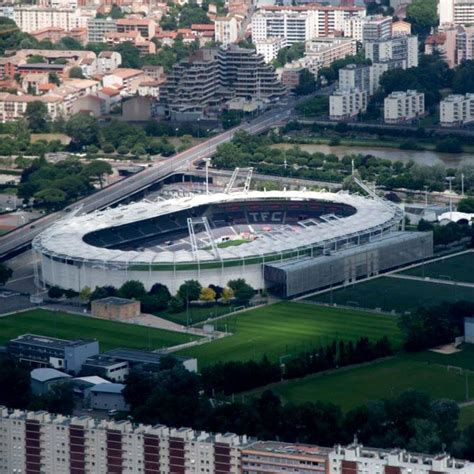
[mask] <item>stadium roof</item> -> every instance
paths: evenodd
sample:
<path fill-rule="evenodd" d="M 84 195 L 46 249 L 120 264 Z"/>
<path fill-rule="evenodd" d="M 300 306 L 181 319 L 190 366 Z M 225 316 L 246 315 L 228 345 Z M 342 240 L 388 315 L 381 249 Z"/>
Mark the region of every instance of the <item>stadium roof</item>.
<path fill-rule="evenodd" d="M 30 374 L 31 379 L 35 380 L 39 382 L 44 382 L 57 379 L 66 378 L 70 378 L 71 376 L 65 373 L 55 369 L 51 368 L 38 368 L 32 370 Z"/>
<path fill-rule="evenodd" d="M 199 195 L 154 202 L 144 201 L 79 216 L 69 217 L 59 221 L 35 238 L 33 245 L 35 249 L 49 256 L 122 268 L 131 265 L 150 265 L 213 262 L 227 260 L 241 260 L 253 257 L 283 254 L 287 252 L 319 245 L 346 236 L 354 236 L 372 229 L 388 228 L 396 225 L 401 221 L 403 213 L 396 205 L 384 201 L 341 192 L 337 193 L 298 191 L 251 191 L 226 194 Z M 311 226 L 294 226 L 290 231 L 277 235 L 269 233 L 243 245 L 219 249 L 219 257 L 215 256 L 212 249 L 200 249 L 196 251 L 183 249 L 173 251 L 168 249 L 156 250 L 146 249 L 142 251 L 130 250 L 108 249 L 87 244 L 83 239 L 86 234 L 98 230 L 116 227 L 196 207 L 201 205 L 245 201 L 272 200 L 276 199 L 298 201 L 322 201 L 340 203 L 354 207 L 357 212 L 353 215 L 330 222 L 321 222 Z"/>

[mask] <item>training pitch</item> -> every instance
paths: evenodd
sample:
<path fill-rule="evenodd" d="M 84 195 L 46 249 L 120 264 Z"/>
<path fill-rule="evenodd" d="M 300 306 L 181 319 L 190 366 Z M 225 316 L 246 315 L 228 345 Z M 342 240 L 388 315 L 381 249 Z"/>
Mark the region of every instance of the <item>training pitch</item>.
<path fill-rule="evenodd" d="M 182 351 L 183 354 L 197 356 L 200 367 L 221 361 L 260 359 L 265 355 L 275 361 L 281 357 L 298 354 L 331 343 L 335 340 L 356 340 L 363 335 L 375 340 L 387 335 L 395 347 L 401 347 L 402 337 L 397 325 L 397 317 L 370 313 L 360 311 L 331 308 L 311 304 L 284 302 L 244 312 L 215 322 L 216 329 L 231 332 L 235 335 L 194 348 Z"/>
<path fill-rule="evenodd" d="M 131 324 L 96 319 L 91 317 L 75 315 L 38 309 L 0 318 L 0 343 L 4 343 L 13 338 L 26 333 L 66 339 L 74 339 L 78 338 L 97 339 L 100 344 L 100 351 L 104 351 L 119 347 L 125 347 L 143 349 L 157 349 L 187 342 L 196 338 L 185 334 L 162 330 Z"/>

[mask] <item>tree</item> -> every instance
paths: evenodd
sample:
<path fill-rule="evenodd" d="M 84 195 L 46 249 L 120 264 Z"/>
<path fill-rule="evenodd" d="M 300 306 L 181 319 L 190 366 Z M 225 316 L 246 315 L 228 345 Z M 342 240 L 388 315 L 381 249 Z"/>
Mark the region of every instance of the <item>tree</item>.
<path fill-rule="evenodd" d="M 69 78 L 82 79 L 86 78 L 85 77 L 82 70 L 79 66 L 75 66 L 71 68 L 69 72 Z"/>
<path fill-rule="evenodd" d="M 139 281 L 133 280 L 129 280 L 122 285 L 118 291 L 118 296 L 129 299 L 139 299 L 147 294 L 144 285 Z"/>
<path fill-rule="evenodd" d="M 0 262 L 0 285 L 4 285 L 10 279 L 13 274 L 13 270 L 5 265 L 4 263 Z"/>
<path fill-rule="evenodd" d="M 89 176 L 95 176 L 100 185 L 101 190 L 103 187 L 103 177 L 105 174 L 109 175 L 113 173 L 112 167 L 108 162 L 101 160 L 94 160 L 85 167 L 84 172 Z"/>
<path fill-rule="evenodd" d="M 201 301 L 212 302 L 216 300 L 216 293 L 212 288 L 208 287 L 206 287 L 201 290 L 199 298 Z"/>
<path fill-rule="evenodd" d="M 49 131 L 48 118 L 48 109 L 45 103 L 38 101 L 28 102 L 26 109 L 25 115 L 30 131 L 36 133 L 43 133 Z"/>
<path fill-rule="evenodd" d="M 168 304 L 168 308 L 171 313 L 178 313 L 182 311 L 184 307 L 184 303 L 182 299 L 176 296 L 175 296 L 170 299 L 170 300 Z"/>
<path fill-rule="evenodd" d="M 313 93 L 316 89 L 316 82 L 314 76 L 308 69 L 304 68 L 299 75 L 299 85 L 293 91 L 298 95 L 307 95 Z"/>
<path fill-rule="evenodd" d="M 228 302 L 234 298 L 234 292 L 231 288 L 227 287 L 225 287 L 222 292 L 222 298 L 223 302 Z"/>
<path fill-rule="evenodd" d="M 50 72 L 48 75 L 48 82 L 57 86 L 58 86 L 61 84 L 59 76 L 54 72 Z"/>
<path fill-rule="evenodd" d="M 458 212 L 470 213 L 474 213 L 474 198 L 470 197 L 463 199 L 459 201 L 457 208 Z"/>
<path fill-rule="evenodd" d="M 53 286 L 49 288 L 48 293 L 48 297 L 55 299 L 61 298 L 64 294 L 64 290 L 61 288 L 57 286 Z"/>
<path fill-rule="evenodd" d="M 31 55 L 27 60 L 27 64 L 36 64 L 45 63 L 45 59 L 43 56 L 39 55 Z"/>
<path fill-rule="evenodd" d="M 34 398 L 30 407 L 33 410 L 45 410 L 51 413 L 55 413 L 65 415 L 72 415 L 75 406 L 73 384 L 70 382 L 66 381 L 55 384 L 48 393 L 42 396 Z"/>
<path fill-rule="evenodd" d="M 121 66 L 127 68 L 132 68 L 137 69 L 142 66 L 142 60 L 140 56 L 140 51 L 136 48 L 132 42 L 125 42 L 118 45 L 114 50 L 121 54 L 122 58 L 122 62 Z"/>
<path fill-rule="evenodd" d="M 425 419 L 414 419 L 410 422 L 410 426 L 414 433 L 408 444 L 408 450 L 415 452 L 432 453 L 439 453 L 442 444 L 436 424 L 433 421 Z"/>
<path fill-rule="evenodd" d="M 83 113 L 77 113 L 69 119 L 66 125 L 66 132 L 71 138 L 74 145 L 79 148 L 92 144 L 99 144 L 99 135 L 100 133 L 98 123 L 96 118 L 90 115 Z"/>
<path fill-rule="evenodd" d="M 177 295 L 181 300 L 185 302 L 194 301 L 198 300 L 200 296 L 202 288 L 201 284 L 196 280 L 187 280 L 179 287 Z"/>
<path fill-rule="evenodd" d="M 437 4 L 437 0 L 414 0 L 407 8 L 407 21 L 412 24 L 413 32 L 418 34 L 427 35 L 432 28 L 438 25 Z"/>
<path fill-rule="evenodd" d="M 81 43 L 75 39 L 69 36 L 62 37 L 58 44 L 59 49 L 74 51 L 82 50 L 84 49 Z"/>
<path fill-rule="evenodd" d="M 228 283 L 228 287 L 232 289 L 237 300 L 243 302 L 247 302 L 255 295 L 255 290 L 247 283 L 246 283 L 245 279 L 237 279 L 235 280 L 230 280 Z"/>
<path fill-rule="evenodd" d="M 47 207 L 53 209 L 58 209 L 62 207 L 62 205 L 66 203 L 66 193 L 60 189 L 52 188 L 46 188 L 34 194 L 34 199 L 42 203 Z"/>
<path fill-rule="evenodd" d="M 6 406 L 10 408 L 18 408 L 23 409 L 27 408 L 31 394 L 30 389 L 30 369 L 10 359 L 0 359 L 0 405 Z"/>
<path fill-rule="evenodd" d="M 91 299 L 92 293 L 92 291 L 89 286 L 85 286 L 81 291 L 79 295 L 81 300 L 84 302 L 89 302 Z"/>

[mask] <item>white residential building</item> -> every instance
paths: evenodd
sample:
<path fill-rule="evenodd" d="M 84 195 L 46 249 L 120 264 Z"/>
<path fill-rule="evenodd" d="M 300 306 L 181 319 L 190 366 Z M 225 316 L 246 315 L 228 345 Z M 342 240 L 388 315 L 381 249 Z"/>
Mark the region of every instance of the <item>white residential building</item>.
<path fill-rule="evenodd" d="M 240 449 L 243 444 L 247 444 L 247 438 L 229 434 L 211 434 L 203 432 L 196 432 L 188 428 L 175 429 L 163 426 L 133 425 L 128 421 L 115 421 L 98 420 L 84 416 L 74 417 L 55 416 L 46 412 L 25 412 L 18 410 L 11 411 L 0 406 L 0 473 L 10 473 L 41 472 L 59 474 L 68 474 L 72 472 L 102 473 L 123 472 L 134 474 L 148 472 L 167 474 L 179 472 L 217 474 L 217 473 L 240 474 Z"/>
<path fill-rule="evenodd" d="M 359 65 L 351 64 L 344 67 L 339 70 L 339 83 L 338 85 L 339 89 L 344 90 L 358 89 L 362 91 L 366 91 L 372 93 L 370 65 Z"/>
<path fill-rule="evenodd" d="M 471 462 L 454 459 L 447 454 L 431 455 L 411 453 L 404 450 L 398 449 L 387 450 L 367 448 L 360 445 L 352 445 L 345 447 L 338 445 L 328 454 L 331 474 L 357 473 L 372 474 L 390 473 L 395 474 L 468 474 L 474 469 Z"/>
<path fill-rule="evenodd" d="M 113 51 L 103 51 L 99 53 L 97 61 L 97 68 L 99 74 L 106 74 L 120 67 L 122 60 L 121 54 L 117 52 Z"/>
<path fill-rule="evenodd" d="M 14 20 L 20 29 L 24 32 L 29 33 L 46 28 L 54 27 L 58 27 L 68 31 L 78 26 L 77 23 L 77 10 L 70 8 L 45 8 L 34 6 L 17 6 L 14 10 Z"/>
<path fill-rule="evenodd" d="M 392 17 L 385 17 L 381 15 L 374 15 L 365 17 L 355 16 L 347 18 L 344 23 L 344 36 L 353 38 L 360 42 L 361 42 L 386 38 L 390 38 L 392 34 Z"/>
<path fill-rule="evenodd" d="M 374 63 L 381 62 L 388 60 L 393 60 L 402 61 L 404 69 L 418 66 L 418 37 L 413 35 L 407 35 L 405 36 L 397 36 L 392 38 L 369 41 L 365 42 L 365 57 Z"/>
<path fill-rule="evenodd" d="M 310 40 L 321 36 L 325 37 L 344 30 L 344 24 L 346 19 L 352 16 L 365 16 L 365 8 L 354 6 L 330 6 L 315 4 L 311 4 L 306 6 L 265 6 L 252 16 L 252 37 L 253 41 L 265 39 L 272 37 L 285 37 L 289 45 L 299 42 Z"/>
<path fill-rule="evenodd" d="M 3 123 L 18 120 L 24 116 L 28 103 L 38 101 L 44 103 L 47 107 L 49 116 L 51 120 L 55 120 L 61 115 L 65 115 L 65 109 L 64 98 L 59 94 L 49 94 L 42 96 L 35 96 L 26 94 L 22 95 L 18 95 L 6 93 L 0 93 L 0 122 Z"/>
<path fill-rule="evenodd" d="M 257 40 L 254 43 L 256 47 L 256 52 L 264 57 L 266 63 L 273 61 L 277 56 L 279 51 L 283 48 L 287 46 L 286 38 L 282 37 L 274 37 L 270 38 Z"/>
<path fill-rule="evenodd" d="M 305 43 L 305 59 L 312 65 L 311 69 L 315 74 L 323 67 L 329 67 L 334 62 L 338 60 L 357 53 L 357 40 L 350 38 L 333 37 L 327 38 L 321 37 L 310 40 Z"/>
<path fill-rule="evenodd" d="M 237 19 L 234 15 L 228 15 L 224 17 L 216 17 L 214 23 L 215 28 L 214 33 L 214 38 L 216 42 L 220 42 L 224 46 L 237 41 L 239 32 L 239 23 Z"/>
<path fill-rule="evenodd" d="M 330 98 L 329 108 L 330 120 L 345 120 L 357 116 L 358 114 L 367 110 L 368 98 L 368 91 L 361 91 L 358 89 L 342 90 L 338 90 L 334 91 Z"/>
<path fill-rule="evenodd" d="M 405 69 L 405 62 L 401 60 L 386 60 L 382 61 L 373 63 L 370 67 L 370 72 L 371 76 L 370 81 L 371 86 L 370 93 L 372 94 L 378 89 L 382 75 L 387 71 L 398 68 Z"/>
<path fill-rule="evenodd" d="M 474 25 L 474 0 L 439 0 L 438 5 L 439 25 Z"/>
<path fill-rule="evenodd" d="M 440 122 L 441 126 L 448 127 L 462 126 L 463 125 L 472 122 L 474 119 L 474 94 L 470 94 L 462 95 L 454 94 L 448 96 L 440 102 Z"/>
<path fill-rule="evenodd" d="M 384 122 L 390 124 L 394 124 L 413 120 L 424 115 L 425 111 L 425 98 L 423 93 L 418 92 L 415 90 L 407 90 L 406 92 L 402 91 L 394 91 L 384 99 Z"/>

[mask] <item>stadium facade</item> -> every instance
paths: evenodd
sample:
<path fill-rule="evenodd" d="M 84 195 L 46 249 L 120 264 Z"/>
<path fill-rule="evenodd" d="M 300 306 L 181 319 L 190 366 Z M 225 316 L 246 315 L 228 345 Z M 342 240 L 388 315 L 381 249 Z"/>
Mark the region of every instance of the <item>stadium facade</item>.
<path fill-rule="evenodd" d="M 149 289 L 156 281 L 166 285 L 174 293 L 185 280 L 198 279 L 204 287 L 211 284 L 225 286 L 230 279 L 245 278 L 256 290 L 275 286 L 285 297 L 373 275 L 391 268 L 430 256 L 432 252 L 431 234 L 403 232 L 403 212 L 399 207 L 375 196 L 365 197 L 344 192 L 272 191 L 267 192 L 249 191 L 201 195 L 152 202 L 144 201 L 84 215 L 64 218 L 34 239 L 33 248 L 40 255 L 42 283 L 79 291 L 83 288 L 110 285 L 120 287 L 126 280 L 139 280 Z M 281 277 L 275 279 L 269 269 L 280 265 L 280 273 L 290 263 L 306 268 L 305 284 L 284 289 Z M 322 279 L 320 270 L 328 263 L 340 269 Z"/>

